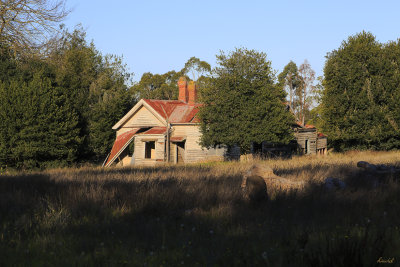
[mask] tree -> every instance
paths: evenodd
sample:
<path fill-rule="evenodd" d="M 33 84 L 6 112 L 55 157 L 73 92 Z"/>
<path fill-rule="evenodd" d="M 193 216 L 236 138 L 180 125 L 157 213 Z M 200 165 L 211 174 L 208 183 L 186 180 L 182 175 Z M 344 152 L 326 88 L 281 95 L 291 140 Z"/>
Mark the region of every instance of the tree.
<path fill-rule="evenodd" d="M 134 97 L 136 101 L 137 101 L 143 98 L 146 99 L 155 99 L 172 100 L 178 98 L 178 91 L 177 82 L 179 77 L 183 75 L 181 72 L 171 71 L 164 74 L 153 74 L 149 72 L 143 74 L 139 82 L 132 86 L 130 90 Z"/>
<path fill-rule="evenodd" d="M 58 87 L 52 80 L 48 67 L 40 63 L 36 63 L 36 72 L 27 78 L 23 69 L 18 69 L 19 73 L 7 81 L 0 81 L 0 138 L 1 142 L 0 151 L 0 165 L 26 169 L 54 166 L 65 166 L 75 162 L 78 155 L 78 149 L 82 141 L 79 137 L 78 116 L 72 104 L 62 88 Z"/>
<path fill-rule="evenodd" d="M 186 75 L 191 72 L 193 79 L 193 81 L 197 81 L 200 77 L 205 76 L 211 72 L 211 68 L 210 64 L 205 61 L 201 61 L 201 60 L 195 57 L 191 57 L 185 64 L 184 68 L 180 71 Z"/>
<path fill-rule="evenodd" d="M 313 103 L 316 106 L 309 111 L 309 115 L 307 119 L 307 124 L 315 125 L 317 129 L 322 129 L 323 122 L 322 117 L 322 113 L 323 109 L 322 100 L 324 89 L 323 84 L 323 80 L 324 80 L 322 76 L 319 76 L 317 79 L 318 83 L 313 87 L 313 93 L 312 97 Z"/>
<path fill-rule="evenodd" d="M 180 77 L 184 76 L 189 79 L 187 75 L 191 74 L 194 80 L 197 84 L 200 91 L 208 82 L 208 76 L 211 70 L 210 64 L 195 57 L 191 57 L 185 64 L 185 66 L 178 72 L 173 70 L 163 74 L 154 74 L 147 72 L 143 74 L 139 82 L 132 86 L 131 91 L 137 101 L 143 98 L 146 99 L 150 99 L 173 100 L 178 98 L 178 90 L 177 83 Z"/>
<path fill-rule="evenodd" d="M 56 25 L 64 19 L 69 13 L 65 8 L 65 0 L 59 0 L 53 1 L 45 0 L 2 0 L 0 3 L 0 42 L 8 45 L 16 52 L 20 52 L 27 49 L 36 48 L 46 41 L 50 35 L 56 31 Z"/>
<path fill-rule="evenodd" d="M 279 85 L 283 88 L 286 88 L 288 92 L 289 98 L 289 104 L 290 110 L 294 111 L 296 110 L 295 108 L 297 104 L 297 99 L 295 98 L 295 94 L 296 90 L 299 85 L 300 81 L 297 65 L 292 61 L 290 61 L 284 68 L 284 69 L 278 76 Z M 297 121 L 298 119 L 298 114 L 295 114 Z"/>
<path fill-rule="evenodd" d="M 291 113 L 287 111 L 284 104 L 285 94 L 282 88 L 274 84 L 275 76 L 271 66 L 271 62 L 267 60 L 265 53 L 239 48 L 227 55 L 223 52 L 217 56 L 218 67 L 213 70 L 213 77 L 209 87 L 204 89 L 200 99 L 203 104 L 200 108 L 201 128 L 202 135 L 201 144 L 206 147 L 222 144 L 230 146 L 237 145 L 241 148 L 241 153 L 249 153 L 252 142 L 259 143 L 266 141 L 280 143 L 287 143 L 292 139 L 291 130 L 291 124 L 294 120 Z"/>
<path fill-rule="evenodd" d="M 323 131 L 328 134 L 331 144 L 336 150 L 361 149 L 392 149 L 400 147 L 400 134 L 399 130 L 400 120 L 400 71 L 400 41 L 384 44 L 379 43 L 371 33 L 363 32 L 350 37 L 337 49 L 328 54 L 324 70 L 324 92 L 322 100 L 323 108 Z"/>
<path fill-rule="evenodd" d="M 295 91 L 299 101 L 298 110 L 299 117 L 301 124 L 305 125 L 306 115 L 309 111 L 310 106 L 312 102 L 313 98 L 311 94 L 313 93 L 313 83 L 315 79 L 315 71 L 311 67 L 306 59 L 303 64 L 301 64 L 298 71 L 299 77 L 299 84 Z"/>

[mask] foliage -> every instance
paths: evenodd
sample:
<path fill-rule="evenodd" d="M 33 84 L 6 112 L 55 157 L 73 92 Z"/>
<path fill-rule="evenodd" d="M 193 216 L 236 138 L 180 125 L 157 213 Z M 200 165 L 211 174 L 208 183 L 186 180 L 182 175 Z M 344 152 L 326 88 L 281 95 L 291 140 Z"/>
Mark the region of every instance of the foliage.
<path fill-rule="evenodd" d="M 130 90 L 136 101 L 138 101 L 143 98 L 144 99 L 156 99 L 173 100 L 178 98 L 178 92 L 177 81 L 183 74 L 182 72 L 170 71 L 162 75 L 158 74 L 153 74 L 149 72 L 143 74 L 139 82 L 132 86 Z"/>
<path fill-rule="evenodd" d="M 0 166 L 4 166 L 27 169 L 52 167 L 70 165 L 90 160 L 98 162 L 104 159 L 111 148 L 116 134 L 111 128 L 133 104 L 127 88 L 130 76 L 121 58 L 114 56 L 102 56 L 95 48 L 94 44 L 86 44 L 84 31 L 78 28 L 71 33 L 65 30 L 60 38 L 53 42 L 53 47 L 47 56 L 40 59 L 31 57 L 23 58 L 14 57 L 11 49 L 3 44 L 0 60 L 0 118 Z"/>
<path fill-rule="evenodd" d="M 323 125 L 322 112 L 323 111 L 322 98 L 324 90 L 323 83 L 323 78 L 324 77 L 320 76 L 317 79 L 318 83 L 313 87 L 313 93 L 312 97 L 313 103 L 316 106 L 310 110 L 308 114 L 306 112 L 307 124 L 315 125 L 314 126 L 318 129 L 322 129 Z"/>
<path fill-rule="evenodd" d="M 323 107 L 322 113 L 324 122 L 323 127 L 325 132 L 329 137 L 331 145 L 337 150 L 360 149 L 373 149 L 384 150 L 400 148 L 400 134 L 399 130 L 400 120 L 400 78 L 399 74 L 400 68 L 400 41 L 384 44 L 379 43 L 371 33 L 363 32 L 349 37 L 338 49 L 329 53 L 324 69 L 325 78 L 324 83 L 325 90 L 322 101 Z"/>
<path fill-rule="evenodd" d="M 75 107 L 78 113 L 79 118 L 80 138 L 84 139 L 79 151 L 79 161 L 90 159 L 99 160 L 104 159 L 111 148 L 115 137 L 115 133 L 111 128 L 134 103 L 129 96 L 128 85 L 131 75 L 127 70 L 120 57 L 109 55 L 103 56 L 95 47 L 93 43 L 87 45 L 85 32 L 79 26 L 71 34 L 66 29 L 46 61 L 56 69 L 56 81 L 62 87 L 73 101 Z"/>
<path fill-rule="evenodd" d="M 173 100 L 178 99 L 178 88 L 177 83 L 180 77 L 184 76 L 189 79 L 187 75 L 191 74 L 196 82 L 200 92 L 206 87 L 209 81 L 209 75 L 211 68 L 208 63 L 192 56 L 185 64 L 185 65 L 179 72 L 172 70 L 163 74 L 154 74 L 147 72 L 143 74 L 140 81 L 132 86 L 130 90 L 136 101 L 142 99 L 150 99 Z"/>
<path fill-rule="evenodd" d="M 282 72 L 278 75 L 278 79 L 279 85 L 287 91 L 289 96 L 289 106 L 292 111 L 296 111 L 297 102 L 298 102 L 295 97 L 295 95 L 297 87 L 299 87 L 300 79 L 297 66 L 293 61 L 290 61 L 284 68 Z M 297 117 L 295 113 L 295 116 L 297 119 L 298 115 Z"/>
<path fill-rule="evenodd" d="M 185 64 L 184 68 L 180 71 L 185 74 L 191 73 L 193 77 L 193 81 L 198 81 L 200 77 L 207 76 L 211 71 L 211 66 L 206 61 L 202 61 L 199 59 L 195 57 L 191 57 Z"/>
<path fill-rule="evenodd" d="M 297 65 L 292 61 L 291 61 L 285 66 L 283 70 L 278 76 L 278 81 L 279 86 L 285 89 L 288 93 L 289 98 L 288 102 L 290 109 L 293 113 L 296 121 L 304 125 L 306 121 L 310 119 L 310 108 L 315 97 L 314 94 L 314 87 L 313 85 L 315 73 L 306 59 L 303 64 L 302 63 L 298 69 Z"/>
<path fill-rule="evenodd" d="M 217 56 L 219 67 L 215 68 L 213 72 L 214 77 L 210 83 L 210 87 L 204 89 L 201 95 L 201 101 L 204 105 L 200 109 L 202 139 L 201 144 L 206 147 L 222 144 L 230 146 L 237 145 L 241 148 L 241 153 L 249 152 L 252 142 L 260 143 L 266 141 L 280 143 L 285 143 L 291 140 L 290 124 L 294 121 L 291 115 L 286 109 L 284 104 L 285 92 L 279 87 L 274 84 L 275 77 L 270 62 L 266 58 L 265 53 L 239 48 L 227 55 L 223 52 Z"/>
<path fill-rule="evenodd" d="M 2 145 L 0 148 L 0 157 L 1 165 L 27 169 L 42 167 L 66 165 L 70 164 L 76 161 L 77 157 L 77 150 L 82 140 L 78 137 L 79 129 L 77 127 L 78 119 L 77 114 L 69 98 L 64 94 L 63 89 L 52 82 L 48 72 L 44 66 L 43 68 L 34 73 L 32 78 L 25 82 L 22 77 L 17 77 L 9 82 L 0 82 L 0 136 Z"/>
<path fill-rule="evenodd" d="M 297 107 L 297 112 L 299 120 L 303 126 L 306 120 L 306 115 L 309 111 L 313 100 L 312 93 L 314 89 L 313 83 L 315 79 L 315 71 L 311 67 L 306 59 L 303 64 L 301 64 L 298 71 L 299 77 L 300 82 L 297 88 L 296 93 L 299 103 Z"/>

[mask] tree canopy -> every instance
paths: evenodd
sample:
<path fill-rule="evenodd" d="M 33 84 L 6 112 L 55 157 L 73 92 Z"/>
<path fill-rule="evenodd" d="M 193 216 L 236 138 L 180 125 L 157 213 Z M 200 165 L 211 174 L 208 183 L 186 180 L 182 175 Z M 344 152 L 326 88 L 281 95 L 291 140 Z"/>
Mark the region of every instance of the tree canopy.
<path fill-rule="evenodd" d="M 208 87 L 202 91 L 201 98 L 203 105 L 200 109 L 201 125 L 201 144 L 206 147 L 223 144 L 229 146 L 238 145 L 243 153 L 249 152 L 253 142 L 259 143 L 266 141 L 280 143 L 287 143 L 292 139 L 291 124 L 294 120 L 291 113 L 287 111 L 284 103 L 285 93 L 282 88 L 276 85 L 274 72 L 271 67 L 271 62 L 267 60 L 266 54 L 258 51 L 239 48 L 227 54 L 223 52 L 217 56 L 218 67 L 213 70 L 213 76 Z"/>
<path fill-rule="evenodd" d="M 371 33 L 363 32 L 350 37 L 337 49 L 328 54 L 324 70 L 324 91 L 322 102 L 323 130 L 328 135 L 332 146 L 337 150 L 360 149 L 392 149 L 400 147 L 400 134 L 399 130 L 400 120 L 400 41 L 383 44 L 379 43 Z"/>
<path fill-rule="evenodd" d="M 20 52 L 26 50 L 30 50 L 33 48 L 37 48 L 42 44 L 50 39 L 51 36 L 58 28 L 57 24 L 63 20 L 68 15 L 69 11 L 65 9 L 65 5 L 64 0 L 51 1 L 49 0 L 37 0 L 33 1 L 27 0 L 2 0 L 0 3 L 0 42 L 9 46 L 15 52 Z"/>
<path fill-rule="evenodd" d="M 97 161 L 104 160 L 112 145 L 116 134 L 111 128 L 126 112 L 133 104 L 127 85 L 130 76 L 120 58 L 108 55 L 104 56 L 96 50 L 94 44 L 87 44 L 84 31 L 77 29 L 71 33 L 65 30 L 51 52 L 45 58 L 29 58 L 21 59 L 17 57 L 4 46 L 1 51 L 0 66 L 0 166 L 12 167 L 25 169 L 64 166 L 90 160 Z"/>

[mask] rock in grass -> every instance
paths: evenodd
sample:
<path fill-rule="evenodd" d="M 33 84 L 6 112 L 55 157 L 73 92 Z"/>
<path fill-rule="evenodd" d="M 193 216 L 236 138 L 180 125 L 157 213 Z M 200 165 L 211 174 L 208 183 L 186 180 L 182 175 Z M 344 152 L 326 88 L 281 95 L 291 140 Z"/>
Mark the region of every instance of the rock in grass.
<path fill-rule="evenodd" d="M 346 187 L 346 184 L 338 178 L 329 177 L 325 179 L 324 186 L 326 189 L 331 190 L 342 189 Z"/>
<path fill-rule="evenodd" d="M 241 186 L 246 195 L 250 198 L 250 194 L 254 199 L 262 199 L 261 194 L 265 194 L 268 199 L 268 193 L 272 192 L 269 190 L 280 190 L 287 191 L 300 188 L 304 186 L 304 181 L 292 181 L 286 178 L 280 177 L 274 174 L 273 170 L 268 166 L 264 164 L 255 164 L 249 168 L 247 172 L 244 174 Z M 251 178 L 251 181 L 248 180 Z"/>
<path fill-rule="evenodd" d="M 256 203 L 264 202 L 264 201 L 268 200 L 267 186 L 263 178 L 259 176 L 255 175 L 252 175 L 247 177 L 246 185 L 245 185 L 244 189 L 245 197 L 249 199 L 251 202 Z"/>
<path fill-rule="evenodd" d="M 365 161 L 360 161 L 357 163 L 357 167 L 363 168 L 364 169 L 368 171 L 377 171 L 377 166 L 373 164 L 371 164 Z"/>

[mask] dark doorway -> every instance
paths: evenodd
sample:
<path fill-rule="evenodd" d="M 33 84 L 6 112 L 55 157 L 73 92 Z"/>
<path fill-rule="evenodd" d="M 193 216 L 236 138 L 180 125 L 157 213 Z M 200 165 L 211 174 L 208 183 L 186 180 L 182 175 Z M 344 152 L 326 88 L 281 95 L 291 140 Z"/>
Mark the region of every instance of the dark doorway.
<path fill-rule="evenodd" d="M 155 141 L 147 141 L 149 142 L 145 142 L 145 158 L 148 159 L 154 159 L 155 157 Z"/>
<path fill-rule="evenodd" d="M 178 163 L 183 163 L 184 161 L 185 144 L 185 142 L 177 142 L 176 145 L 177 149 L 176 154 L 177 152 L 176 156 L 177 154 L 176 161 Z"/>

